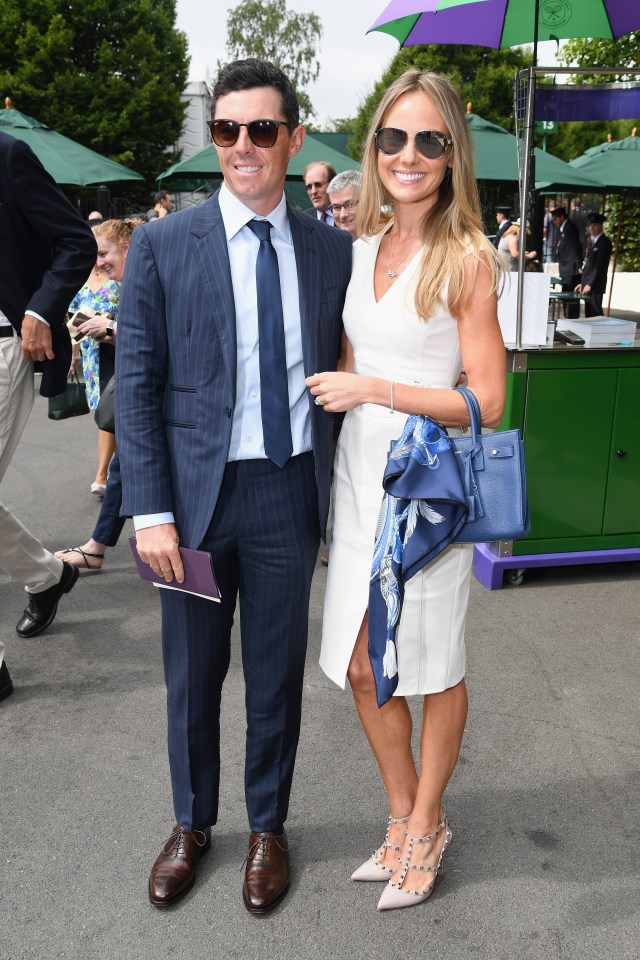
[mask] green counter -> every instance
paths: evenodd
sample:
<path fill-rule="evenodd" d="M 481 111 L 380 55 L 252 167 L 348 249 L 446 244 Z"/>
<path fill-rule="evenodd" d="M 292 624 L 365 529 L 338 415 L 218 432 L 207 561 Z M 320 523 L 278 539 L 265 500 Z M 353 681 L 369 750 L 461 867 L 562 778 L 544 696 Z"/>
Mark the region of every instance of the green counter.
<path fill-rule="evenodd" d="M 640 547 L 640 338 L 632 347 L 590 348 L 556 344 L 551 348 L 508 350 L 507 399 L 500 429 L 520 428 L 525 442 L 527 483 L 531 517 L 531 533 L 518 542 L 496 544 L 496 552 L 514 556 Z"/>

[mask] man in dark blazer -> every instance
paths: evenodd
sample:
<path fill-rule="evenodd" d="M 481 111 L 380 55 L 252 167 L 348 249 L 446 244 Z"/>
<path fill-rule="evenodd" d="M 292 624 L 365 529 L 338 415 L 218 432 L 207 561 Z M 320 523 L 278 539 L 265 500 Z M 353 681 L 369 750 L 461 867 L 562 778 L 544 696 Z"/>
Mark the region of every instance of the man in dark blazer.
<path fill-rule="evenodd" d="M 64 392 L 71 359 L 71 344 L 65 321 L 69 303 L 86 280 L 96 260 L 96 244 L 93 234 L 25 143 L 0 132 L 0 355 L 0 481 L 7 469 L 33 405 L 34 369 L 42 371 L 40 393 L 48 398 Z M 29 603 L 16 629 L 20 636 L 31 637 L 43 631 L 54 619 L 60 597 L 74 586 L 79 572 L 71 565 L 56 558 L 0 503 L 0 567 L 29 590 Z M 4 658 L 4 644 L 0 640 L 0 700 L 12 692 L 12 686 Z"/>
<path fill-rule="evenodd" d="M 330 163 L 322 161 L 309 163 L 303 170 L 304 186 L 312 203 L 311 207 L 303 211 L 330 226 L 336 226 L 333 214 L 330 208 L 330 200 L 328 190 L 329 184 L 336 175 L 336 171 Z"/>
<path fill-rule="evenodd" d="M 603 232 L 604 216 L 599 213 L 593 213 L 589 215 L 587 228 L 591 238 L 587 251 L 582 271 L 581 280 L 575 291 L 585 296 L 585 317 L 601 316 L 603 311 L 603 298 L 607 284 L 609 263 L 612 251 L 612 242 Z"/>
<path fill-rule="evenodd" d="M 211 129 L 224 177 L 223 187 L 206 202 L 134 232 L 125 272 L 119 319 L 116 410 L 124 492 L 122 513 L 134 516 L 139 554 L 169 581 L 180 583 L 184 574 L 178 546 L 210 550 L 222 598 L 220 604 L 173 590 L 161 590 L 164 665 L 167 688 L 169 754 L 176 825 L 153 866 L 149 882 L 149 899 L 159 908 L 176 902 L 193 884 L 199 856 L 210 848 L 211 826 L 217 821 L 220 766 L 219 719 L 222 687 L 229 663 L 231 626 L 239 593 L 247 720 L 245 795 L 250 831 L 243 892 L 246 908 L 265 913 L 283 897 L 289 885 L 288 843 L 284 830 L 299 732 L 310 584 L 328 513 L 332 422 L 306 390 L 304 377 L 337 364 L 343 303 L 351 268 L 351 237 L 287 206 L 283 191 L 288 162 L 300 149 L 306 131 L 299 125 L 297 99 L 288 78 L 272 64 L 252 59 L 226 65 L 214 88 Z"/>
<path fill-rule="evenodd" d="M 493 245 L 497 248 L 502 237 L 506 231 L 512 224 L 511 208 L 507 206 L 499 206 L 495 208 L 496 220 L 498 224 L 498 229 L 494 238 L 493 239 Z"/>
<path fill-rule="evenodd" d="M 573 294 L 580 280 L 580 271 L 582 263 L 582 248 L 577 227 L 567 216 L 566 208 L 558 207 L 550 211 L 554 223 L 559 232 L 557 247 L 558 270 L 562 281 L 562 292 Z M 580 314 L 580 301 L 577 299 L 564 305 L 565 316 L 569 319 L 578 319 Z"/>

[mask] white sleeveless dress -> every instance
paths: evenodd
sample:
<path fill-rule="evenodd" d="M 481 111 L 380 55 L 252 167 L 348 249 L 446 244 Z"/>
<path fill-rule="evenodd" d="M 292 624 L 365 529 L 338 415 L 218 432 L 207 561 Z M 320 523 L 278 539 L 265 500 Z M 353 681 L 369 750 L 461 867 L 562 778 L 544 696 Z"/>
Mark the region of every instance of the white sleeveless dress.
<path fill-rule="evenodd" d="M 320 666 L 328 677 L 343 688 L 357 635 L 368 605 L 369 581 L 377 521 L 383 493 L 382 478 L 391 442 L 401 435 L 407 415 L 373 404 L 363 404 L 346 413 L 339 441 L 334 470 L 332 537 L 324 611 Z M 358 240 L 354 245 L 354 264 L 343 313 L 346 333 L 354 351 L 356 373 L 427 387 L 453 388 L 462 369 L 457 323 L 443 307 L 426 324 L 417 317 L 414 307 L 415 282 L 421 254 L 420 250 L 377 304 L 374 293 L 374 267 L 383 231 L 371 240 Z M 472 561 L 472 545 L 451 545 L 407 583 L 397 640 L 399 681 L 395 696 L 439 692 L 460 682 L 465 672 L 464 632 Z"/>

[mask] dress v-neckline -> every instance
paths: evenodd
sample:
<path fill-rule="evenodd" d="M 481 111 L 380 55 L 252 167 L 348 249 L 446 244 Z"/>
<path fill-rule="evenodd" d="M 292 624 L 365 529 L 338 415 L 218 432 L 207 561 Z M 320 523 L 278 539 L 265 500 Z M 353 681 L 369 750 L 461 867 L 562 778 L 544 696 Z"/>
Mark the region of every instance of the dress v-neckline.
<path fill-rule="evenodd" d="M 375 278 L 375 271 L 381 244 L 383 238 L 393 225 L 393 220 L 386 229 L 379 234 L 376 247 L 373 258 L 372 283 L 372 292 L 374 303 L 377 306 L 395 289 L 399 286 L 399 281 L 407 274 L 413 275 L 410 271 L 411 266 L 417 257 L 422 251 L 422 246 L 420 246 L 414 255 L 401 272 L 397 274 L 397 278 L 379 298 L 376 297 Z"/>

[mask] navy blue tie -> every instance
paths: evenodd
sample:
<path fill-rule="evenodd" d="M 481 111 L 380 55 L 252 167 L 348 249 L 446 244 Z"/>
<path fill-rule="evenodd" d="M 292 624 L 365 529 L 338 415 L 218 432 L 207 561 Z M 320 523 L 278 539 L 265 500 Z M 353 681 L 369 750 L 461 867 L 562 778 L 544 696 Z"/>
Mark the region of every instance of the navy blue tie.
<path fill-rule="evenodd" d="M 277 254 L 270 240 L 271 223 L 266 220 L 252 220 L 247 225 L 260 241 L 256 267 L 256 282 L 259 337 L 259 361 L 261 389 L 261 409 L 265 455 L 279 467 L 283 467 L 292 454 L 293 449 L 290 416 L 284 325 Z"/>

